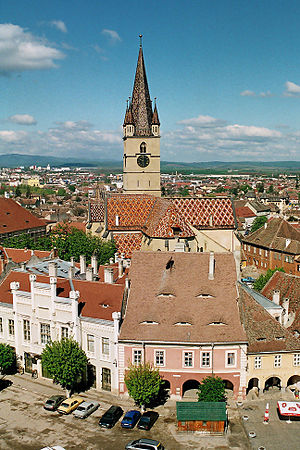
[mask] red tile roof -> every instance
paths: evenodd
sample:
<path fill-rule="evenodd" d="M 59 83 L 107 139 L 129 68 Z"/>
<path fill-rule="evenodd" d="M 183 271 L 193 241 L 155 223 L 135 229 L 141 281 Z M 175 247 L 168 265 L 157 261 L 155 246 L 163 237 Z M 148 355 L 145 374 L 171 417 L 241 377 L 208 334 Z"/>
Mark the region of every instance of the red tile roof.
<path fill-rule="evenodd" d="M 198 229 L 209 228 L 235 228 L 235 223 L 232 203 L 230 198 L 175 198 L 170 200 L 177 207 L 186 222 Z"/>
<path fill-rule="evenodd" d="M 81 316 L 89 318 L 94 318 L 108 320 L 112 321 L 112 312 L 121 310 L 124 288 L 124 279 L 119 283 L 110 284 L 101 282 L 94 282 L 72 279 L 74 289 L 80 291 L 80 296 L 78 302 L 82 304 Z M 12 304 L 13 300 L 12 294 L 10 288 L 10 282 L 15 281 L 20 282 L 20 290 L 30 292 L 30 288 L 29 273 L 23 272 L 11 271 L 4 279 L 0 285 L 0 302 Z M 68 297 L 71 290 L 70 280 L 66 279 L 57 278 L 57 292 L 59 297 Z M 36 282 L 49 283 L 49 276 L 37 275 Z"/>
<path fill-rule="evenodd" d="M 235 261 L 232 254 L 219 253 L 215 254 L 215 275 L 214 280 L 208 280 L 209 253 L 135 252 L 132 258 L 129 274 L 131 285 L 125 317 L 121 329 L 120 340 L 183 342 L 246 342 L 246 336 L 240 323 L 237 301 Z M 174 263 L 170 268 L 166 267 L 171 258 Z"/>
<path fill-rule="evenodd" d="M 273 294 L 274 290 L 280 290 L 280 304 L 282 305 L 283 299 L 289 299 L 289 312 L 294 313 L 295 317 L 289 328 L 292 332 L 297 331 L 300 333 L 300 277 L 293 275 L 288 274 L 283 272 L 277 271 L 273 275 L 263 289 L 262 294 L 271 300 L 273 299 Z"/>
<path fill-rule="evenodd" d="M 243 238 L 243 242 L 250 244 L 264 247 L 293 254 L 298 255 L 300 254 L 300 232 L 286 221 L 280 218 L 272 218 L 267 224 L 266 228 L 262 227 L 247 236 Z"/>
<path fill-rule="evenodd" d="M 36 217 L 32 213 L 21 206 L 13 200 L 0 197 L 0 235 L 3 234 L 30 229 L 42 227 L 45 227 L 46 225 L 45 221 Z"/>
<path fill-rule="evenodd" d="M 295 350 L 300 350 L 300 340 L 294 337 L 291 332 L 286 329 L 257 302 L 241 287 L 239 287 L 240 294 L 239 299 L 240 317 L 246 332 L 249 344 L 248 349 L 249 353 L 270 352 Z"/>
<path fill-rule="evenodd" d="M 42 258 L 49 257 L 51 253 L 50 251 L 31 250 L 25 249 L 20 249 L 4 247 L 0 247 L 0 251 L 2 249 L 6 258 L 10 258 L 13 262 L 18 263 L 25 262 L 29 261 L 32 256 L 37 256 L 38 258 Z"/>
<path fill-rule="evenodd" d="M 141 232 L 133 232 L 131 233 L 114 233 L 113 236 L 119 254 L 120 254 L 124 253 L 126 258 L 131 258 L 132 255 L 134 251 L 138 251 L 141 249 L 142 239 L 143 236 Z"/>
<path fill-rule="evenodd" d="M 237 218 L 241 218 L 256 217 L 256 214 L 248 207 L 236 207 L 235 209 Z"/>
<path fill-rule="evenodd" d="M 121 231 L 122 230 L 126 231 L 133 230 L 140 230 L 145 223 L 157 199 L 156 197 L 147 195 L 135 195 L 121 194 L 119 195 L 113 195 L 107 198 L 107 226 L 109 230 Z M 117 220 L 120 225 L 115 225 Z"/>

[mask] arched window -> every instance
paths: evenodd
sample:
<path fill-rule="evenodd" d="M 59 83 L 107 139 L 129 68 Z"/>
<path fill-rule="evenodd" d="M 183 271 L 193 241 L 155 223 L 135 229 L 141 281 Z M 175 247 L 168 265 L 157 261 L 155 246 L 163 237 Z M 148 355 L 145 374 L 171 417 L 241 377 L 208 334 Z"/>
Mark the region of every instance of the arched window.
<path fill-rule="evenodd" d="M 140 153 L 146 153 L 146 143 L 144 142 L 143 141 L 140 145 Z"/>

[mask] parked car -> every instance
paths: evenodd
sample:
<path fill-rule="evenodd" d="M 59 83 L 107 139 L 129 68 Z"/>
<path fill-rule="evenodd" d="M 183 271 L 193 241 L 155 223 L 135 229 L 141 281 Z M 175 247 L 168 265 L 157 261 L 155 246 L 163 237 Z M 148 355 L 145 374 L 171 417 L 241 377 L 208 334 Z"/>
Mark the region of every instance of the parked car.
<path fill-rule="evenodd" d="M 56 445 L 54 446 L 48 447 L 50 446 L 48 446 L 41 449 L 42 450 L 65 450 L 62 446 L 58 445 L 57 446 Z"/>
<path fill-rule="evenodd" d="M 91 414 L 96 410 L 97 410 L 100 405 L 100 403 L 96 401 L 92 401 L 88 402 L 84 401 L 84 402 L 80 404 L 74 412 L 74 416 L 77 418 L 79 418 L 83 419 L 87 417 Z"/>
<path fill-rule="evenodd" d="M 121 422 L 121 426 L 124 428 L 130 428 L 130 429 L 134 428 L 134 427 L 140 418 L 141 417 L 141 413 L 139 411 L 135 410 L 131 410 L 126 412 L 124 417 L 122 421 Z"/>
<path fill-rule="evenodd" d="M 118 421 L 123 414 L 123 411 L 121 407 L 112 405 L 104 414 L 103 414 L 99 421 L 99 426 L 101 427 L 108 428 L 112 428 Z"/>
<path fill-rule="evenodd" d="M 156 421 L 158 419 L 159 415 L 157 412 L 153 411 L 146 411 L 141 417 L 139 421 L 137 426 L 139 429 L 150 430 L 153 425 Z"/>
<path fill-rule="evenodd" d="M 134 440 L 129 442 L 125 447 L 126 450 L 136 450 L 140 449 L 141 450 L 164 450 L 164 447 L 159 441 L 150 439 L 140 439 L 138 440 Z"/>
<path fill-rule="evenodd" d="M 78 407 L 84 400 L 84 399 L 78 396 L 74 396 L 64 400 L 58 408 L 57 411 L 61 414 L 68 414 L 70 413 Z"/>
<path fill-rule="evenodd" d="M 256 280 L 253 278 L 249 276 L 247 277 L 245 277 L 241 279 L 242 282 L 248 284 L 253 284 Z"/>
<path fill-rule="evenodd" d="M 53 396 L 52 396 L 48 399 L 46 401 L 44 405 L 44 409 L 52 411 L 55 411 L 66 398 L 65 396 L 59 395 L 55 395 Z"/>

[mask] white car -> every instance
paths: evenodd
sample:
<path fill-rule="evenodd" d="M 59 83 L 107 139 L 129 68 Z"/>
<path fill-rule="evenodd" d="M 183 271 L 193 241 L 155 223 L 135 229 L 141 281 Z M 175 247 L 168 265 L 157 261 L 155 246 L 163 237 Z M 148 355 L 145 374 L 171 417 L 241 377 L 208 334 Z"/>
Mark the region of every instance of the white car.
<path fill-rule="evenodd" d="M 56 445 L 54 446 L 49 447 L 51 446 L 48 446 L 41 449 L 42 450 L 65 450 L 62 446 L 58 445 L 56 447 Z"/>
<path fill-rule="evenodd" d="M 100 407 L 100 403 L 96 401 L 89 401 L 91 402 L 84 401 L 84 402 L 80 404 L 74 412 L 74 416 L 77 418 L 79 418 L 83 419 L 87 417 Z"/>

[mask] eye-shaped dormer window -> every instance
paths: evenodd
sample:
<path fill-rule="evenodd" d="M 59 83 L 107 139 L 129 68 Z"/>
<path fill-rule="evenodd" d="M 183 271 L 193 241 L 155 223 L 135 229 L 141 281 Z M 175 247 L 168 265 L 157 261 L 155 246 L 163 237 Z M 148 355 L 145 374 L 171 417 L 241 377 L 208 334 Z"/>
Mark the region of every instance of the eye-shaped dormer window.
<path fill-rule="evenodd" d="M 144 142 L 143 141 L 140 145 L 140 153 L 146 153 L 146 143 Z"/>

